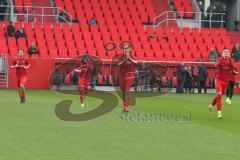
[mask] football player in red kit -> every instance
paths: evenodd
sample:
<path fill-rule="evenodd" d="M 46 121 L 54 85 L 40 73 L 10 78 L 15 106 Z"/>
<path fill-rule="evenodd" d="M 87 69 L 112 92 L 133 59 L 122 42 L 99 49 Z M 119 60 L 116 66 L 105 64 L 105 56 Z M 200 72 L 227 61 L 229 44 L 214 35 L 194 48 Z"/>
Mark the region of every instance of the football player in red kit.
<path fill-rule="evenodd" d="M 11 66 L 11 68 L 15 68 L 16 69 L 17 85 L 20 98 L 20 102 L 23 103 L 25 102 L 25 83 L 27 80 L 27 70 L 30 66 L 30 65 L 26 59 L 24 57 L 24 50 L 20 49 L 19 48 L 18 55 L 19 55 L 18 59 L 14 60 Z"/>
<path fill-rule="evenodd" d="M 80 93 L 80 98 L 81 106 L 84 107 L 84 99 L 86 95 L 88 88 L 90 84 L 90 80 L 91 72 L 93 68 L 93 65 L 91 59 L 90 60 L 88 56 L 85 52 L 84 54 L 80 60 L 80 64 L 79 64 L 78 68 L 74 69 L 74 71 L 79 73 L 78 82 L 79 89 Z"/>
<path fill-rule="evenodd" d="M 212 112 L 214 108 L 215 105 L 217 105 L 218 117 L 220 120 L 222 117 L 222 105 L 221 100 L 222 96 L 226 90 L 227 85 L 229 80 L 229 77 L 231 77 L 231 74 L 237 74 L 236 68 L 233 61 L 230 57 L 231 57 L 231 53 L 230 53 L 229 49 L 224 49 L 223 52 L 223 56 L 220 58 L 218 60 L 215 65 L 215 66 L 217 69 L 218 70 L 217 73 L 215 80 L 216 95 L 209 106 L 210 111 Z"/>
<path fill-rule="evenodd" d="M 120 77 L 119 75 L 120 85 L 120 90 L 122 91 L 123 107 L 123 112 L 128 112 L 129 105 L 130 91 L 132 85 L 134 80 L 135 63 L 136 64 L 137 64 L 137 60 L 136 62 L 132 57 L 131 59 L 131 47 L 129 44 L 125 44 L 124 46 L 123 44 L 123 53 L 120 58 L 118 62 L 119 71 Z"/>

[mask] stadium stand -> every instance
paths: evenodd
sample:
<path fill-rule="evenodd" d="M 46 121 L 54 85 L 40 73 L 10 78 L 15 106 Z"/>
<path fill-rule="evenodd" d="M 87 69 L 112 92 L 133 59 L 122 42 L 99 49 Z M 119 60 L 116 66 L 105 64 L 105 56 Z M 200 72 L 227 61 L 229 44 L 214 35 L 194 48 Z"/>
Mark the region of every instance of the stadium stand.
<path fill-rule="evenodd" d="M 106 59 L 110 59 L 112 55 L 117 54 L 117 50 L 113 52 L 106 52 L 103 45 L 110 41 L 118 43 L 121 41 L 131 41 L 134 48 L 134 55 L 137 59 L 160 60 L 171 60 L 198 61 L 200 58 L 207 62 L 207 55 L 210 49 L 214 47 L 221 50 L 225 47 L 232 48 L 229 36 L 224 28 L 219 29 L 211 28 L 213 29 L 201 28 L 203 29 L 194 28 L 190 29 L 186 28 L 181 29 L 177 27 L 158 27 L 156 30 L 156 38 L 149 38 L 154 32 L 153 27 L 147 27 L 145 32 L 141 22 L 148 21 L 148 16 L 152 20 L 156 15 L 156 14 L 150 1 L 148 0 L 137 1 L 133 0 L 126 1 L 122 0 L 111 1 L 107 2 L 107 0 L 90 2 L 88 1 L 83 1 L 80 4 L 78 0 L 73 1 L 69 0 L 62 1 L 60 0 L 55 1 L 56 6 L 65 8 L 73 17 L 79 20 L 80 24 L 73 24 L 72 28 L 69 24 L 45 23 L 43 26 L 39 23 L 28 23 L 16 22 L 14 27 L 18 28 L 23 26 L 28 37 L 17 40 L 6 36 L 5 32 L 7 23 L 1 23 L 0 26 L 1 42 L 4 44 L 8 44 L 8 48 L 2 45 L 0 51 L 3 52 L 9 53 L 10 56 L 16 56 L 17 47 L 26 49 L 32 42 L 35 42 L 40 52 L 40 57 L 47 58 L 69 58 L 81 55 L 85 50 L 91 55 Z M 87 22 L 93 17 L 95 17 L 97 21 L 97 25 L 88 25 Z M 126 6 L 122 7 L 125 2 Z"/>
<path fill-rule="evenodd" d="M 159 27 L 156 32 L 157 36 L 156 38 L 148 38 L 153 32 L 153 28 L 149 27 L 147 28 L 146 32 L 139 26 L 138 30 L 135 27 L 135 33 L 129 32 L 119 33 L 116 31 L 111 32 L 107 31 L 103 32 L 99 31 L 100 26 L 87 26 L 83 27 L 75 23 L 72 27 L 67 24 L 59 25 L 61 24 L 49 24 L 47 23 L 43 25 L 36 23 L 33 26 L 32 23 L 24 23 L 18 22 L 14 24 L 16 28 L 23 25 L 27 36 L 26 38 L 21 38 L 17 40 L 12 37 L 5 37 L 6 24 L 1 23 L 0 30 L 1 37 L 0 40 L 3 44 L 9 44 L 6 46 L 2 44 L 0 49 L 1 53 L 9 53 L 10 56 L 16 56 L 17 48 L 21 48 L 26 49 L 35 41 L 40 52 L 40 57 L 50 58 L 72 58 L 80 55 L 85 51 L 89 52 L 90 55 L 98 56 L 101 58 L 105 58 L 110 59 L 112 53 L 110 54 L 104 50 L 104 44 L 109 41 L 119 42 L 121 40 L 132 41 L 134 48 L 134 55 L 139 59 L 146 58 L 150 60 L 154 59 L 163 60 L 163 59 L 170 60 L 198 61 L 200 58 L 207 62 L 207 55 L 210 49 L 214 47 L 221 50 L 225 47 L 232 48 L 232 45 L 225 29 L 204 29 L 192 28 L 194 29 L 183 28 L 182 32 L 177 29 L 179 28 L 164 27 L 166 28 Z M 143 32 L 138 35 L 138 31 Z M 116 30 L 120 30 L 120 28 L 116 28 Z"/>
<path fill-rule="evenodd" d="M 27 49 L 32 43 L 36 44 L 39 54 L 33 55 L 30 59 L 34 60 L 68 58 L 73 58 L 81 55 L 86 51 L 91 55 L 96 56 L 102 59 L 110 59 L 115 55 L 122 51 L 118 48 L 112 51 L 106 51 L 105 45 L 109 42 L 113 42 L 119 45 L 121 41 L 130 41 L 133 45 L 133 55 L 137 60 L 178 61 L 189 61 L 196 62 L 200 60 L 208 61 L 208 54 L 211 48 L 217 48 L 220 52 L 225 47 L 232 49 L 233 45 L 225 28 L 199 28 L 182 28 L 177 27 L 176 23 L 170 23 L 170 27 L 162 26 L 157 27 L 155 31 L 153 27 L 149 26 L 144 30 L 143 23 L 153 19 L 157 16 L 156 8 L 150 0 L 63 0 L 55 0 L 55 6 L 60 7 L 67 11 L 73 18 L 80 22 L 71 25 L 67 23 L 60 24 L 50 20 L 43 24 L 38 21 L 33 23 L 29 22 L 14 22 L 15 29 L 23 27 L 27 37 L 18 39 L 14 37 L 7 37 L 6 30 L 9 22 L 0 22 L 0 54 L 7 53 L 10 58 L 17 57 L 18 48 L 23 48 L 27 53 Z M 187 9 L 189 5 L 185 1 L 181 1 L 184 11 L 188 11 Z M 15 5 L 31 5 L 19 1 L 15 0 Z M 97 21 L 96 25 L 88 24 L 92 17 Z M 210 79 L 215 76 L 215 72 L 210 72 L 208 81 L 210 86 Z M 172 73 L 166 76 L 171 77 L 174 83 L 176 78 Z M 105 82 L 98 76 L 101 85 Z M 17 12 L 23 12 L 23 10 L 17 10 Z M 111 77 L 108 83 L 112 83 Z M 164 3 L 165 6 L 170 4 Z M 24 55 L 29 58 L 28 54 Z M 44 76 L 49 75 L 44 73 Z"/>

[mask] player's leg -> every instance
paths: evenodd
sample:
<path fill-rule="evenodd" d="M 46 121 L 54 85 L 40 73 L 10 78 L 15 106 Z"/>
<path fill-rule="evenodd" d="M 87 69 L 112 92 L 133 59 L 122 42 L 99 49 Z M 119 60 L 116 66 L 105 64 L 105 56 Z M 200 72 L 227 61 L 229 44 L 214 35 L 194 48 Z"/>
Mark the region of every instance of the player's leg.
<path fill-rule="evenodd" d="M 128 103 L 128 95 L 126 94 L 128 94 L 126 90 L 122 90 L 122 94 L 123 106 L 123 112 L 128 112 L 128 106 L 129 108 Z"/>
<path fill-rule="evenodd" d="M 84 89 L 84 79 L 80 77 L 78 80 L 79 94 L 79 99 L 82 107 L 84 107 L 84 95 L 85 97 L 84 92 L 85 94 Z"/>
<path fill-rule="evenodd" d="M 82 107 L 84 107 L 84 99 L 85 93 L 84 88 L 80 87 L 79 88 L 79 94 L 80 92 L 79 96 L 80 102 Z"/>
<path fill-rule="evenodd" d="M 232 81 L 231 80 L 229 88 L 230 90 L 229 97 L 231 101 L 234 91 L 234 87 L 235 83 L 236 82 Z"/>
<path fill-rule="evenodd" d="M 19 88 L 21 93 L 21 102 L 23 102 L 24 104 L 25 100 L 25 88 L 23 84 L 22 85 L 21 83 Z"/>
<path fill-rule="evenodd" d="M 218 102 L 221 97 L 222 91 L 222 86 L 219 80 L 217 79 L 215 79 L 215 84 L 216 94 L 211 103 L 209 106 L 210 113 L 211 112 L 212 112 L 214 108 L 214 107 Z"/>
<path fill-rule="evenodd" d="M 222 80 L 221 85 L 222 89 L 221 87 L 222 90 L 218 93 L 220 95 L 218 100 L 217 103 L 218 118 L 221 119 L 222 117 L 222 105 L 221 98 L 224 93 L 225 93 L 227 86 L 228 82 L 223 82 Z"/>
<path fill-rule="evenodd" d="M 204 92 L 206 95 L 207 91 L 206 81 L 203 81 Z"/>
<path fill-rule="evenodd" d="M 226 102 L 227 104 L 231 104 L 230 99 L 230 82 L 229 80 L 227 88 L 226 95 L 227 99 L 226 97 Z"/>
<path fill-rule="evenodd" d="M 227 90 L 226 93 L 226 97 L 229 98 L 230 96 L 230 91 L 229 86 L 230 88 L 230 82 L 228 82 Z"/>
<path fill-rule="evenodd" d="M 26 98 L 25 97 L 25 83 L 27 79 L 26 76 L 22 76 L 24 77 L 20 77 L 19 82 L 20 83 L 19 86 L 19 93 L 21 101 L 21 103 L 24 103 Z"/>

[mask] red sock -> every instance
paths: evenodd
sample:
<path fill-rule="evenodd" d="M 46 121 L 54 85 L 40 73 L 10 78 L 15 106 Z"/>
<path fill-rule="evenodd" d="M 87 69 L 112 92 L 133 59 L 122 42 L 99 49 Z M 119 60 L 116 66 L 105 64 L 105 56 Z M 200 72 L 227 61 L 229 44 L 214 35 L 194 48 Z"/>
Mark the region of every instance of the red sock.
<path fill-rule="evenodd" d="M 123 101 L 124 110 L 128 110 L 128 106 L 129 107 L 128 103 L 124 102 Z"/>
<path fill-rule="evenodd" d="M 80 102 L 83 103 L 84 95 L 82 94 L 80 94 Z"/>
<path fill-rule="evenodd" d="M 221 98 L 223 96 L 219 95 L 217 102 L 217 111 L 221 111 L 222 107 Z"/>
<path fill-rule="evenodd" d="M 211 105 L 212 103 L 212 106 L 216 106 L 214 105 L 216 104 L 218 99 L 218 95 L 216 95 L 212 101 Z"/>
<path fill-rule="evenodd" d="M 221 101 L 217 103 L 217 111 L 221 111 L 222 110 L 222 106 Z"/>
<path fill-rule="evenodd" d="M 222 95 L 216 95 L 213 100 L 212 102 L 212 106 L 215 106 L 217 103 L 217 110 L 220 111 L 221 111 L 222 106 L 221 101 L 221 99 Z"/>

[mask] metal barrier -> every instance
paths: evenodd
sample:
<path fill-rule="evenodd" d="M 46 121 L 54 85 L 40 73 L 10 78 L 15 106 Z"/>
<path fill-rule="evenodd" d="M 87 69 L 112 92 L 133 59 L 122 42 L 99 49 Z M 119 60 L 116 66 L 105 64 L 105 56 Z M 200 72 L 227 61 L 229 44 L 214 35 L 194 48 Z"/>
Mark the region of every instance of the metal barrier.
<path fill-rule="evenodd" d="M 8 88 L 8 62 L 7 55 L 0 55 L 0 87 L 4 87 Z"/>
<path fill-rule="evenodd" d="M 35 19 L 32 21 L 35 21 L 37 17 L 40 17 L 41 19 L 42 24 L 44 23 L 44 19 L 47 17 L 53 17 L 55 18 L 57 23 L 59 23 L 60 18 L 63 22 L 67 23 L 72 24 L 73 19 L 71 15 L 61 8 L 59 7 L 51 7 L 33 6 L 10 6 L 8 5 L 4 7 L 14 8 L 14 12 L 8 13 L 0 13 L 0 15 L 8 16 L 13 17 L 14 17 L 15 20 L 12 21 L 16 21 L 17 17 L 19 16 L 23 16 L 25 22 L 30 22 L 31 19 Z M 22 10 L 25 12 L 21 13 L 17 12 L 17 10 Z M 47 13 L 48 11 L 46 10 L 52 10 L 52 14 Z M 67 16 L 65 17 L 59 14 L 62 13 Z M 36 11 L 37 10 L 41 13 L 36 13 Z"/>
<path fill-rule="evenodd" d="M 224 23 L 226 23 L 225 19 L 224 21 L 224 16 L 226 16 L 226 13 L 213 13 L 195 12 L 188 12 L 170 11 L 166 11 L 155 17 L 153 21 L 153 26 L 155 30 L 157 26 L 164 25 L 169 26 L 169 22 L 172 21 L 176 22 L 177 21 L 181 22 L 179 27 L 182 28 L 182 23 L 185 22 L 192 22 L 197 24 L 198 28 L 200 28 L 204 25 L 202 24 L 207 24 L 207 28 L 211 28 L 215 26 L 212 24 L 218 24 L 220 28 L 224 27 Z M 186 16 L 184 16 L 189 14 L 193 14 L 193 19 L 190 18 L 186 18 Z M 204 15 L 208 15 L 209 18 L 205 19 L 206 16 Z M 212 18 L 217 16 L 218 17 L 217 20 L 214 18 Z"/>

